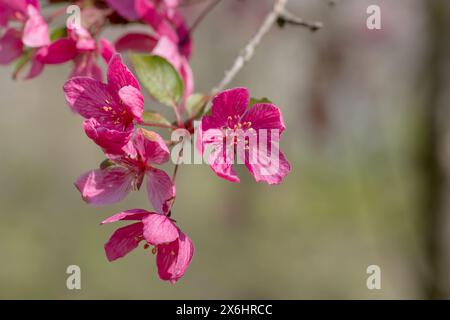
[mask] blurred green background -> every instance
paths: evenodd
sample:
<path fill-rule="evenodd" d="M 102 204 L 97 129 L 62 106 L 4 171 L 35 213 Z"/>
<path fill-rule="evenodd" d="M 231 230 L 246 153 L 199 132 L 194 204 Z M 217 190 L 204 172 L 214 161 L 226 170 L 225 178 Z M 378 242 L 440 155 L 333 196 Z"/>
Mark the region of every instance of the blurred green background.
<path fill-rule="evenodd" d="M 0 298 L 89 299 L 95 298 L 130 299 L 357 299 L 449 297 L 448 254 L 449 233 L 446 205 L 447 196 L 446 109 L 449 79 L 448 30 L 444 32 L 449 4 L 443 0 L 342 0 L 332 7 L 324 0 L 290 0 L 291 11 L 306 19 L 323 21 L 325 27 L 315 34 L 298 27 L 274 28 L 258 49 L 255 56 L 234 81 L 232 86 L 247 86 L 255 97 L 267 96 L 282 109 L 287 127 L 281 146 L 294 168 L 283 184 L 273 187 L 256 183 L 246 170 L 238 169 L 242 182 L 235 184 L 217 178 L 206 165 L 183 165 L 177 175 L 177 196 L 172 216 L 195 243 L 195 256 L 184 278 L 174 285 L 159 281 L 153 254 L 140 248 L 114 263 L 107 263 L 102 247 L 118 224 L 100 227 L 99 221 L 112 214 L 130 208 L 150 208 L 144 191 L 132 193 L 125 201 L 111 207 L 91 208 L 83 202 L 73 184 L 78 175 L 97 166 L 104 158 L 101 152 L 82 132 L 82 118 L 70 112 L 64 100 L 61 88 L 69 73 L 71 66 L 48 67 L 40 78 L 27 82 L 10 80 L 11 68 L 1 67 L 0 168 Z M 216 84 L 271 8 L 271 0 L 226 0 L 210 13 L 194 33 L 195 49 L 192 62 L 198 92 L 207 92 Z M 382 31 L 369 31 L 366 26 L 368 4 L 379 4 L 382 10 Z M 81 267 L 82 290 L 66 289 L 66 267 L 72 263 Z M 374 264 L 381 266 L 382 290 L 368 290 L 366 268 Z M 205 4 L 183 8 L 190 22 L 200 13 Z M 117 26 L 104 35 L 113 40 L 125 30 Z M 147 99 L 145 108 L 155 108 L 155 103 Z"/>

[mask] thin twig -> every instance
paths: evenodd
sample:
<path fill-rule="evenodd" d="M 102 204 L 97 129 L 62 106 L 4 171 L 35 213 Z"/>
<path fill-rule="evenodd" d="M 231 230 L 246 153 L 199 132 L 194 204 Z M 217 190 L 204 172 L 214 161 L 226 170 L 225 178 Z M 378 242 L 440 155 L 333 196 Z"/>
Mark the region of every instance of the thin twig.
<path fill-rule="evenodd" d="M 275 0 L 275 2 L 272 10 L 266 17 L 261 25 L 259 29 L 247 44 L 238 56 L 229 70 L 225 72 L 225 75 L 218 85 L 213 88 L 210 96 L 213 96 L 217 93 L 221 91 L 233 80 L 238 73 L 243 67 L 253 56 L 256 48 L 260 43 L 263 38 L 270 30 L 273 25 L 277 22 L 278 18 L 284 11 L 288 0 Z"/>
<path fill-rule="evenodd" d="M 323 24 L 320 22 L 312 22 L 306 21 L 303 19 L 294 15 L 286 10 L 278 17 L 277 21 L 281 28 L 282 27 L 286 24 L 289 24 L 297 26 L 309 28 L 308 29 L 313 32 L 317 31 L 323 27 Z"/>
<path fill-rule="evenodd" d="M 221 0 L 216 0 L 212 2 L 208 4 L 208 5 L 197 18 L 193 23 L 190 28 L 188 34 L 191 34 L 200 23 L 207 15 L 210 12 L 218 5 Z"/>

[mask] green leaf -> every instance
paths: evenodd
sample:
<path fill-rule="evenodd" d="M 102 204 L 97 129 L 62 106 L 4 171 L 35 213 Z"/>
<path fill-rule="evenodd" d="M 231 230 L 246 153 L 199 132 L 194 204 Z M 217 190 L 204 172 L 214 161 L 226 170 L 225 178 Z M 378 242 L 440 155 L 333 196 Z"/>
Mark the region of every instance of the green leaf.
<path fill-rule="evenodd" d="M 208 101 L 208 97 L 206 95 L 198 93 L 194 93 L 188 97 L 186 105 L 186 110 L 189 117 L 189 118 L 196 119 L 200 117 L 201 116 Z"/>
<path fill-rule="evenodd" d="M 67 35 L 67 30 L 65 27 L 61 27 L 53 30 L 52 31 L 50 35 L 50 39 L 52 42 L 57 40 L 61 38 L 65 38 Z"/>
<path fill-rule="evenodd" d="M 31 60 L 32 56 L 32 51 L 30 50 L 26 50 L 16 61 L 13 71 L 13 78 L 16 79 L 18 75 L 24 66 Z"/>
<path fill-rule="evenodd" d="M 171 124 L 168 120 L 158 113 L 151 111 L 144 111 L 142 115 L 142 122 L 145 124 L 153 125 L 152 124 L 158 125 L 171 126 Z"/>
<path fill-rule="evenodd" d="M 257 98 L 252 97 L 250 100 L 249 108 L 250 107 L 251 107 L 256 104 L 261 103 L 271 103 L 273 102 L 268 99 L 269 98 L 264 97 L 259 99 Z"/>
<path fill-rule="evenodd" d="M 106 159 L 100 163 L 99 167 L 103 170 L 115 165 L 115 163 L 109 159 Z"/>
<path fill-rule="evenodd" d="M 169 106 L 176 106 L 182 98 L 183 92 L 183 82 L 179 74 L 173 66 L 165 59 L 156 55 L 135 55 L 130 56 L 133 63 L 138 77 L 144 86 L 148 91 L 157 101 Z"/>

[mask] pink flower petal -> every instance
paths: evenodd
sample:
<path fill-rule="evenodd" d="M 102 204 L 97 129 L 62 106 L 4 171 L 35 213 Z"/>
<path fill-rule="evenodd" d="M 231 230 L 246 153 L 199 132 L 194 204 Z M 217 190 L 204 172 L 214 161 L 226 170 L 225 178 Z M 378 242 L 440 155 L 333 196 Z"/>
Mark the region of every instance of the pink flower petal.
<path fill-rule="evenodd" d="M 194 252 L 194 247 L 192 242 L 185 234 L 180 231 L 179 239 L 171 243 L 158 246 L 157 259 L 158 274 L 161 279 L 173 283 L 179 280 L 185 273 L 192 259 Z"/>
<path fill-rule="evenodd" d="M 137 121 L 141 121 L 142 115 L 144 108 L 144 98 L 142 94 L 139 90 L 132 86 L 123 86 L 119 91 L 119 96 L 122 101 L 128 108 L 130 112 L 135 118 Z"/>
<path fill-rule="evenodd" d="M 118 154 L 123 154 L 123 149 L 129 141 L 133 133 L 133 127 L 131 126 L 125 130 L 119 130 L 112 128 L 106 127 L 93 118 L 91 118 L 84 121 L 83 126 L 87 136 L 91 139 L 98 145 L 102 148 L 105 153 L 113 155 Z"/>
<path fill-rule="evenodd" d="M 233 167 L 233 159 L 229 158 L 231 153 L 228 153 L 228 157 L 224 156 L 224 151 L 222 146 L 216 146 L 212 151 L 208 159 L 208 164 L 209 162 L 211 168 L 215 174 L 219 177 L 227 180 L 231 182 L 241 182 L 235 171 Z"/>
<path fill-rule="evenodd" d="M 141 209 L 130 209 L 132 210 L 127 210 L 116 214 L 108 218 L 101 222 L 101 224 L 105 224 L 119 221 L 136 220 L 141 220 L 145 217 L 154 213 Z"/>
<path fill-rule="evenodd" d="M 104 115 L 102 107 L 106 105 L 110 102 L 114 101 L 114 97 L 107 85 L 88 77 L 76 77 L 67 81 L 63 87 L 66 99 L 73 111 L 78 113 L 86 118 L 97 117 Z"/>
<path fill-rule="evenodd" d="M 45 20 L 41 15 L 37 8 L 28 4 L 27 11 L 29 17 L 25 25 L 22 40 L 25 45 L 29 47 L 38 47 L 45 46 L 50 44 L 50 40 L 49 35 L 48 26 Z"/>
<path fill-rule="evenodd" d="M 271 185 L 277 184 L 281 183 L 286 176 L 290 172 L 291 168 L 290 164 L 281 151 L 279 151 L 279 156 L 272 157 L 272 154 L 268 155 L 265 151 L 258 150 L 256 151 L 257 159 L 256 163 L 246 163 L 247 168 L 254 177 L 257 182 L 265 182 Z M 270 151 L 275 152 L 276 155 L 278 151 L 276 148 L 272 147 Z"/>
<path fill-rule="evenodd" d="M 21 39 L 21 33 L 14 29 L 10 28 L 6 30 L 6 31 L 0 39 L 0 64 L 4 65 L 10 63 L 19 57 L 20 57 L 23 51 L 23 45 Z"/>
<path fill-rule="evenodd" d="M 41 61 L 46 64 L 60 64 L 72 60 L 76 57 L 77 53 L 75 42 L 70 39 L 64 38 L 55 41 L 48 46 L 46 54 L 41 58 Z"/>
<path fill-rule="evenodd" d="M 154 132 L 142 128 L 138 128 L 133 138 L 133 144 L 134 148 L 144 162 L 147 164 L 153 163 L 154 164 L 162 164 L 168 161 L 170 156 L 169 150 L 164 140 L 161 136 Z"/>
<path fill-rule="evenodd" d="M 108 85 L 112 91 L 117 92 L 123 87 L 128 86 L 132 86 L 139 90 L 140 88 L 138 82 L 132 73 L 122 61 L 120 54 L 115 54 L 111 59 L 109 63 L 107 73 Z"/>
<path fill-rule="evenodd" d="M 113 261 L 126 255 L 131 251 L 137 247 L 142 239 L 143 224 L 139 222 L 118 229 L 113 233 L 111 237 L 108 241 L 104 246 L 105 252 L 108 260 Z"/>
<path fill-rule="evenodd" d="M 132 190 L 132 182 L 134 178 L 134 174 L 128 169 L 121 167 L 113 167 L 111 168 L 94 170 L 87 172 L 79 177 L 76 182 L 75 185 L 80 192 L 84 201 L 95 206 L 108 205 L 121 201 Z"/>
<path fill-rule="evenodd" d="M 108 40 L 104 38 L 101 38 L 100 43 L 100 51 L 103 58 L 106 63 L 108 64 L 111 59 L 116 52 L 116 50 L 113 44 Z"/>
<path fill-rule="evenodd" d="M 175 225 L 169 218 L 164 215 L 160 214 L 150 214 L 142 219 L 143 226 L 143 234 L 145 239 L 149 244 L 154 245 L 166 244 L 175 241 L 179 236 L 178 228 Z"/>
<path fill-rule="evenodd" d="M 220 127 L 227 124 L 232 127 L 234 124 L 238 123 L 240 118 L 245 111 L 249 103 L 250 99 L 249 93 L 246 88 L 236 88 L 234 89 L 226 90 L 216 95 L 212 102 L 212 113 L 211 117 L 214 121 L 214 125 Z M 206 123 L 203 130 L 208 130 L 209 128 Z"/>
<path fill-rule="evenodd" d="M 283 119 L 281 112 L 279 108 L 272 104 L 266 103 L 262 103 L 260 104 L 256 104 L 250 108 L 247 112 L 242 118 L 241 122 L 251 122 L 251 128 L 256 130 L 263 129 L 278 129 L 280 134 L 284 131 L 285 127 Z"/>
<path fill-rule="evenodd" d="M 175 186 L 172 181 L 170 177 L 163 170 L 152 168 L 146 171 L 147 179 L 147 189 L 149 200 L 152 204 L 156 212 L 164 214 L 167 214 L 171 208 L 172 203 L 176 195 L 176 191 Z"/>
<path fill-rule="evenodd" d="M 79 53 L 74 60 L 75 65 L 73 69 L 69 78 L 78 77 L 87 77 L 92 78 L 98 81 L 101 81 L 103 76 L 101 68 L 97 65 L 96 58 L 95 54 L 91 53 Z"/>
<path fill-rule="evenodd" d="M 111 8 L 112 8 L 117 11 L 119 15 L 128 20 L 137 20 L 139 17 L 135 9 L 135 0 L 107 0 L 107 2 Z"/>
<path fill-rule="evenodd" d="M 153 50 L 157 43 L 157 39 L 151 36 L 146 34 L 135 33 L 131 33 L 123 36 L 117 40 L 115 46 L 117 51 L 121 52 L 129 50 L 136 52 L 143 53 L 149 53 Z"/>

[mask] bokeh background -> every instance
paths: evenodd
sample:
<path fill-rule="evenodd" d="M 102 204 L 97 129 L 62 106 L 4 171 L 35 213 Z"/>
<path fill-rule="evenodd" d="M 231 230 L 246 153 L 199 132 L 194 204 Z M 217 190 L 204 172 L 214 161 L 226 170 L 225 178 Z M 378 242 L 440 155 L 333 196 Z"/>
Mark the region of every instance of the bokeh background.
<path fill-rule="evenodd" d="M 252 59 L 234 81 L 232 86 L 247 86 L 254 97 L 268 97 L 282 109 L 287 127 L 281 145 L 294 169 L 281 185 L 273 187 L 256 183 L 246 170 L 238 169 L 242 182 L 235 184 L 217 178 L 206 165 L 181 166 L 177 178 L 177 198 L 173 214 L 179 225 L 194 240 L 196 251 L 192 263 L 184 278 L 174 285 L 159 281 L 153 256 L 149 250 L 137 249 L 124 259 L 108 264 L 102 246 L 118 225 L 100 226 L 98 222 L 110 215 L 129 208 L 150 208 L 144 190 L 133 194 L 116 206 L 93 208 L 83 202 L 73 184 L 78 175 L 97 166 L 104 158 L 101 152 L 82 132 L 82 118 L 70 112 L 64 100 L 61 88 L 71 66 L 48 67 L 39 78 L 29 82 L 11 80 L 11 68 L 0 68 L 1 115 L 0 120 L 0 298 L 51 299 L 180 299 L 371 299 L 450 298 L 449 259 L 448 178 L 449 166 L 448 147 L 449 43 L 449 2 L 444 0 L 341 0 L 332 5 L 326 0 L 290 0 L 289 10 L 305 19 L 322 21 L 325 27 L 314 34 L 300 27 L 273 28 Z M 205 19 L 194 33 L 195 49 L 192 62 L 198 92 L 207 92 L 216 84 L 271 8 L 271 0 L 224 0 Z M 83 289 L 70 291 L 66 287 L 66 267 L 72 263 L 81 267 Z M 366 9 L 372 3 L 382 8 L 382 30 L 371 31 L 366 28 Z M 368 290 L 366 268 L 373 264 L 381 266 L 382 290 Z M 206 2 L 182 9 L 192 22 L 205 6 Z M 115 27 L 104 35 L 113 40 L 125 30 Z M 160 108 L 147 98 L 146 108 Z"/>

